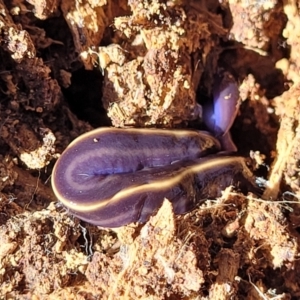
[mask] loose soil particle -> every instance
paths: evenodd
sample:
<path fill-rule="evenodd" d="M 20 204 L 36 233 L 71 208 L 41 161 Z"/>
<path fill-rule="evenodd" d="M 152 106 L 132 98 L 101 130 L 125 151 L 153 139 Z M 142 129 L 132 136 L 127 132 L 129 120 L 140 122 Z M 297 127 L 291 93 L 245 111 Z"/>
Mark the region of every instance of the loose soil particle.
<path fill-rule="evenodd" d="M 300 111 L 300 8 L 297 0 L 270 1 L 227 0 L 195 1 L 77 0 L 0 1 L 0 30 L 1 34 L 0 83 L 0 299 L 300 299 L 300 176 L 299 172 L 300 158 Z M 219 199 L 209 200 L 193 211 L 182 216 L 174 216 L 167 198 L 160 210 L 145 224 L 131 224 L 115 231 L 101 229 L 78 220 L 56 201 L 49 182 L 53 165 L 60 154 L 72 140 L 81 134 L 99 126 L 170 127 L 200 127 L 201 104 L 210 98 L 214 73 L 229 71 L 239 82 L 242 106 L 231 132 L 241 155 L 255 159 L 256 173 L 265 186 L 263 195 L 239 195 L 237 187 L 228 187 Z"/>

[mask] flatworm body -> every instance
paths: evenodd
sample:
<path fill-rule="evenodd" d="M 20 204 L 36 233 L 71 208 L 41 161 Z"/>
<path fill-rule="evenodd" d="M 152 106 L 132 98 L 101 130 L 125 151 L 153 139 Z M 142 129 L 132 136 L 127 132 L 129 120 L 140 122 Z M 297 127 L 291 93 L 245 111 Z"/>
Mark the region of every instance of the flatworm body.
<path fill-rule="evenodd" d="M 217 197 L 224 188 L 235 182 L 252 181 L 252 175 L 247 167 L 243 158 L 237 157 L 214 156 L 202 157 L 210 153 L 217 152 L 220 148 L 218 141 L 205 132 L 184 130 L 133 129 L 100 128 L 87 133 L 79 137 L 71 143 L 56 163 L 52 176 L 52 186 L 56 196 L 73 214 L 90 223 L 104 227 L 118 227 L 133 222 L 145 222 L 161 205 L 165 197 L 173 203 L 174 211 L 179 214 L 191 210 L 199 201 L 212 197 Z"/>
<path fill-rule="evenodd" d="M 205 123 L 208 128 L 214 135 L 214 136 L 220 140 L 222 147 L 222 149 L 231 152 L 237 151 L 237 149 L 231 138 L 230 132 L 229 131 L 237 115 L 240 103 L 240 98 L 238 85 L 234 79 L 229 73 L 225 72 L 222 77 L 218 76 L 215 77 L 215 83 L 213 89 L 213 101 L 210 103 L 206 103 L 203 107 L 203 119 Z"/>

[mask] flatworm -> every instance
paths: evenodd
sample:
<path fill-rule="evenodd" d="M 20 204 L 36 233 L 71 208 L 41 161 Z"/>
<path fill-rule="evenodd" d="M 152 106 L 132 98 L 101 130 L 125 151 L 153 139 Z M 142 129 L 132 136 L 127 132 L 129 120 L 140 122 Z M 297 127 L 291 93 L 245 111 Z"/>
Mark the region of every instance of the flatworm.
<path fill-rule="evenodd" d="M 99 128 L 82 135 L 76 139 L 68 146 L 55 165 L 52 176 L 52 187 L 57 198 L 75 215 L 81 219 L 96 225 L 113 228 L 125 225 L 132 222 L 145 222 L 161 205 L 165 197 L 173 203 L 175 213 L 179 214 L 189 211 L 202 200 L 219 196 L 221 191 L 231 184 L 247 182 L 253 185 L 253 175 L 247 167 L 244 158 L 218 155 L 208 155 L 220 151 L 220 143 L 207 132 L 188 130 L 134 129 Z"/>

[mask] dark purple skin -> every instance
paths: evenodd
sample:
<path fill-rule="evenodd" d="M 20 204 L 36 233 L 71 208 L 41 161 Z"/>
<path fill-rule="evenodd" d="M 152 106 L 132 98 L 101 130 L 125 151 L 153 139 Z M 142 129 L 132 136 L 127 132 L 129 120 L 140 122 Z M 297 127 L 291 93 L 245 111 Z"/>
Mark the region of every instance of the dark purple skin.
<path fill-rule="evenodd" d="M 58 190 L 66 196 L 67 201 L 80 204 L 85 208 L 89 205 L 100 203 L 104 199 L 109 199 L 106 205 L 98 209 L 92 209 L 88 211 L 82 211 L 80 207 L 69 209 L 72 213 L 81 219 L 93 224 L 103 227 L 116 228 L 134 222 L 146 222 L 153 213 L 158 210 L 165 198 L 169 199 L 172 203 L 175 214 L 181 214 L 191 210 L 197 204 L 209 198 L 215 198 L 221 195 L 221 191 L 231 184 L 239 183 L 240 187 L 247 185 L 247 189 L 253 189 L 254 183 L 252 174 L 247 167 L 244 158 L 213 155 L 207 157 L 191 160 L 180 161 L 173 164 L 161 167 L 151 168 L 125 174 L 124 173 L 114 174 L 104 177 L 99 180 L 99 176 L 91 176 L 86 178 L 82 184 L 85 188 L 70 191 L 64 187 L 66 182 L 63 175 L 57 177 L 58 181 L 53 182 Z M 119 197 L 118 194 L 129 188 L 133 188 L 130 192 Z M 135 191 L 133 187 L 138 187 L 139 189 Z M 59 169 L 57 175 L 63 170 Z M 172 181 L 178 177 L 178 180 Z"/>
<path fill-rule="evenodd" d="M 190 161 L 220 150 L 220 143 L 208 133 L 190 130 L 137 129 L 99 128 L 80 136 L 69 145 L 57 162 L 53 170 L 52 179 L 52 187 L 58 199 L 67 207 L 83 219 L 87 213 L 85 209 L 89 204 L 98 203 L 104 199 L 110 199 L 117 193 L 127 187 L 140 184 L 137 179 L 131 178 L 132 174 L 139 174 L 138 170 L 158 170 L 162 172 L 164 167 L 168 166 L 177 161 Z M 99 223 L 93 219 L 88 218 L 90 223 L 105 226 L 104 221 Z M 104 220 L 106 218 L 102 213 L 104 208 L 98 209 L 99 218 Z M 129 209 L 140 204 L 131 202 L 125 206 Z M 121 177 L 117 181 L 111 182 L 118 173 Z M 108 209 L 111 215 L 118 209 Z M 119 226 L 123 221 L 111 223 L 117 225 L 113 227 Z M 88 215 L 95 215 L 91 210 Z M 122 207 L 123 200 L 118 204 Z"/>
<path fill-rule="evenodd" d="M 217 75 L 215 78 L 215 81 L 213 89 L 213 101 L 203 106 L 203 119 L 205 123 L 208 128 L 214 135 L 214 136 L 220 140 L 223 150 L 229 152 L 236 152 L 237 149 L 233 142 L 229 131 L 236 117 L 240 103 L 240 99 L 238 86 L 236 82 L 230 74 L 226 73 L 221 77 Z"/>
<path fill-rule="evenodd" d="M 187 170 L 187 174 L 183 176 L 179 183 L 155 190 L 143 191 L 137 193 L 133 193 L 112 204 L 107 206 L 101 210 L 81 213 L 80 211 L 72 211 L 76 216 L 86 221 L 103 227 L 107 227 L 111 228 L 118 227 L 134 222 L 145 223 L 152 214 L 160 208 L 165 198 L 169 199 L 172 203 L 175 214 L 183 214 L 193 209 L 196 205 L 209 198 L 214 199 L 220 196 L 222 191 L 230 185 L 239 183 L 240 187 L 244 187 L 248 190 L 254 190 L 253 176 L 247 167 L 243 158 L 239 157 L 224 157 L 212 156 L 190 161 L 181 161 L 165 167 L 154 168 L 124 175 L 125 174 L 116 174 L 108 177 L 107 181 L 100 185 L 97 184 L 97 189 L 94 194 L 102 197 L 109 198 L 112 194 L 112 187 L 118 187 L 114 192 L 122 189 L 134 184 L 140 186 L 146 186 L 154 180 L 159 183 L 178 176 L 183 172 Z M 202 170 L 198 172 L 191 170 L 198 164 Z M 221 162 L 212 168 L 210 165 L 212 161 Z M 95 197 L 93 201 L 99 201 L 99 198 Z"/>
<path fill-rule="evenodd" d="M 99 226 L 113 228 L 125 225 L 134 222 L 145 222 L 162 204 L 165 197 L 172 202 L 175 213 L 180 214 L 191 210 L 195 205 L 203 200 L 220 196 L 220 192 L 230 185 L 238 183 L 245 186 L 247 190 L 257 191 L 252 173 L 247 167 L 243 158 L 217 155 L 205 157 L 206 155 L 220 151 L 220 143 L 206 132 L 186 131 L 166 130 L 100 128 L 79 137 L 69 145 L 56 164 L 52 176 L 52 187 L 58 199 L 75 215 L 88 222 Z M 221 142 L 223 151 L 236 151 L 236 149 L 230 137 L 229 130 L 237 113 L 239 97 L 237 84 L 227 73 L 224 78 L 218 78 L 213 95 L 214 99 L 213 105 L 204 107 L 204 119 L 208 127 Z"/>

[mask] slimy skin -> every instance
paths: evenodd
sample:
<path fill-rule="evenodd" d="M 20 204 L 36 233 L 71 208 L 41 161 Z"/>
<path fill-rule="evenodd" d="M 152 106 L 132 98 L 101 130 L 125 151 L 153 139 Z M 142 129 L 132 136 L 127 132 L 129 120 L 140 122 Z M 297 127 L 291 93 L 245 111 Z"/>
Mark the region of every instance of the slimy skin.
<path fill-rule="evenodd" d="M 239 91 L 238 86 L 236 82 L 231 75 L 225 72 L 224 77 L 220 78 L 216 78 L 215 84 L 213 89 L 214 113 L 214 127 L 213 131 L 216 136 L 223 135 L 227 133 L 231 127 L 236 117 L 238 111 L 240 99 Z"/>
<path fill-rule="evenodd" d="M 229 131 L 237 115 L 240 103 L 240 98 L 238 86 L 235 80 L 229 73 L 225 73 L 222 77 L 216 76 L 215 79 L 215 83 L 213 89 L 213 99 L 212 103 L 206 104 L 203 108 L 203 118 L 205 123 L 208 128 L 214 135 L 214 136 L 220 140 L 223 150 L 230 152 L 236 152 L 237 149 L 231 138 L 230 132 Z"/>
<path fill-rule="evenodd" d="M 57 165 L 63 165 L 63 169 L 67 176 L 74 173 L 75 166 L 78 173 L 83 175 L 76 181 L 80 183 L 83 177 L 94 175 L 108 175 L 118 173 L 128 173 L 143 169 L 167 165 L 178 160 L 189 160 L 201 157 L 210 153 L 214 153 L 220 150 L 220 143 L 213 137 L 209 133 L 190 130 L 141 129 L 129 128 L 130 129 L 107 128 L 98 128 L 82 135 L 73 141 L 66 149 Z"/>
<path fill-rule="evenodd" d="M 247 167 L 243 158 L 239 157 L 210 156 L 193 160 L 179 161 L 170 165 L 147 169 L 129 173 L 112 174 L 105 177 L 91 176 L 86 178 L 79 184 L 70 177 L 62 174 L 61 165 L 57 165 L 55 171 L 52 182 L 53 189 L 59 200 L 75 215 L 85 221 L 102 227 L 115 228 L 134 222 L 146 222 L 153 213 L 158 210 L 165 197 L 171 201 L 176 214 L 181 214 L 190 211 L 195 205 L 208 198 L 216 198 L 228 186 L 237 182 L 241 183 L 253 181 L 253 176 Z M 74 178 L 81 175 L 74 174 Z"/>
<path fill-rule="evenodd" d="M 245 163 L 243 158 L 221 156 L 217 155 L 202 157 L 206 155 L 220 150 L 219 142 L 207 133 L 203 132 L 187 130 L 132 129 L 100 128 L 87 133 L 74 140 L 64 152 L 55 165 L 52 176 L 52 187 L 57 198 L 75 215 L 81 219 L 98 226 L 111 228 L 118 227 L 134 222 L 145 222 L 162 204 L 165 197 L 173 203 L 175 213 L 179 214 L 189 211 L 200 201 L 210 197 L 214 198 L 220 195 L 221 191 L 236 180 L 242 182 L 245 178 L 250 181 L 252 175 Z"/>

